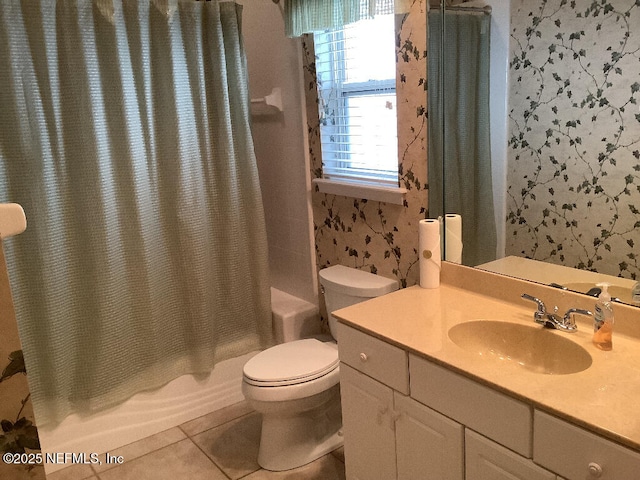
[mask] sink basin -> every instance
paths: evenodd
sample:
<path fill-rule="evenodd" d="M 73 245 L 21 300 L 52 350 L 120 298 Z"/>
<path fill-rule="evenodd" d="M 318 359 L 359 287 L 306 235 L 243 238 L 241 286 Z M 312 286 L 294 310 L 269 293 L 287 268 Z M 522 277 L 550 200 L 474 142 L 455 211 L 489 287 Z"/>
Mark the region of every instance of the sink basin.
<path fill-rule="evenodd" d="M 540 374 L 559 375 L 576 373 L 586 369 L 593 363 L 590 355 L 584 348 L 561 335 L 571 335 L 562 333 L 554 333 L 542 327 L 532 326 L 498 321 L 478 320 L 456 325 L 449 330 L 449 337 L 451 341 L 463 349 L 476 354 L 483 358 L 518 365 L 527 370 Z"/>

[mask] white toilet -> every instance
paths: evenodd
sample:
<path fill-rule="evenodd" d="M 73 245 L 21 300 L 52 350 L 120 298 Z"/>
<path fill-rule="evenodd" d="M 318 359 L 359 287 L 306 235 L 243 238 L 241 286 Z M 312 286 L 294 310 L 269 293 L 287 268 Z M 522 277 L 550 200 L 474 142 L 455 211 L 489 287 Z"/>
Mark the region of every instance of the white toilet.
<path fill-rule="evenodd" d="M 342 445 L 339 382 L 339 364 L 337 344 L 329 338 L 318 337 L 296 340 L 278 345 L 261 352 L 246 363 L 243 370 L 242 390 L 247 401 L 254 409 L 262 414 L 262 429 L 258 460 L 259 465 L 266 470 L 280 471 L 292 469 L 307 464 Z M 397 290 L 397 281 L 355 269 L 337 265 L 320 271 L 320 281 L 324 294 L 332 337 L 336 340 L 336 321 L 330 312 Z"/>

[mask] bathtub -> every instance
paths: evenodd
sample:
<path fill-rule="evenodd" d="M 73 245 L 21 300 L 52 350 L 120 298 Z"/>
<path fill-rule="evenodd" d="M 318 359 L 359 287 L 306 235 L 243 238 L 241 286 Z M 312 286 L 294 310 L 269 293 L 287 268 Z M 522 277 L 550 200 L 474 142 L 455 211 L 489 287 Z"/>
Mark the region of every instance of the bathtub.
<path fill-rule="evenodd" d="M 243 365 L 258 351 L 218 363 L 209 376 L 183 375 L 157 390 L 137 394 L 119 406 L 88 416 L 71 415 L 54 427 L 46 425 L 38 427 L 42 453 L 104 453 L 173 427 L 244 400 L 241 390 Z M 292 335 L 309 335 L 314 333 L 315 325 L 319 325 L 319 321 L 309 322 L 310 317 L 318 317 L 318 309 L 315 305 L 271 287 L 272 312 L 274 328 L 274 338 L 279 342 L 291 340 Z M 70 465 L 45 463 L 45 473 L 51 473 Z M 284 324 L 292 327 L 282 328 Z"/>

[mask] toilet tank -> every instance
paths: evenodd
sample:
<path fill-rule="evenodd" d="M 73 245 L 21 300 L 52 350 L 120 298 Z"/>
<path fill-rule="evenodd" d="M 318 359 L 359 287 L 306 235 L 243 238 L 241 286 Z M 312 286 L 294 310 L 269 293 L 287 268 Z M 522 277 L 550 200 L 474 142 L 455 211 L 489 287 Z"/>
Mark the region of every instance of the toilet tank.
<path fill-rule="evenodd" d="M 333 317 L 332 312 L 396 290 L 398 289 L 398 281 L 360 270 L 340 265 L 337 265 L 320 270 L 319 274 L 329 318 L 329 326 L 333 337 L 337 340 L 336 328 L 337 320 Z"/>

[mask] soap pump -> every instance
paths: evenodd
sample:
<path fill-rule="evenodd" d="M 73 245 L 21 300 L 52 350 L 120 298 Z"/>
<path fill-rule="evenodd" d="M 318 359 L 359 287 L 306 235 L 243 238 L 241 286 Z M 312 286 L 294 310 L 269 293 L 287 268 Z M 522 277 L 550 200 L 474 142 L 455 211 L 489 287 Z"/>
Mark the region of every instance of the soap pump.
<path fill-rule="evenodd" d="M 608 292 L 609 283 L 600 283 L 596 285 L 602 289 L 595 306 L 594 321 L 594 328 L 593 343 L 599 349 L 607 351 L 612 349 L 612 338 L 614 318 L 614 314 L 610 295 Z"/>
<path fill-rule="evenodd" d="M 640 282 L 636 282 L 632 289 L 632 302 L 636 303 L 640 303 Z"/>

